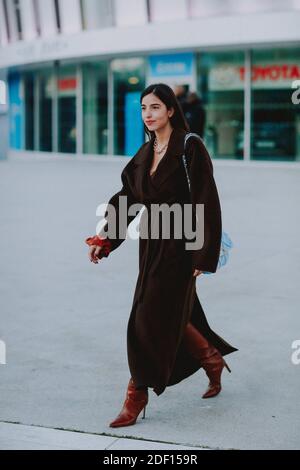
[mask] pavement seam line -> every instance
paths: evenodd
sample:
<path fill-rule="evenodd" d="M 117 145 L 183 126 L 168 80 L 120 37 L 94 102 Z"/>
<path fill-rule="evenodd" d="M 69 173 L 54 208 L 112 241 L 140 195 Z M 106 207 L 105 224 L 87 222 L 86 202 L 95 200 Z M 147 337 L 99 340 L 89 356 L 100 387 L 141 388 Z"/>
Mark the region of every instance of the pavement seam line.
<path fill-rule="evenodd" d="M 198 449 L 215 450 L 235 450 L 233 449 L 222 449 L 217 447 L 203 446 L 196 446 L 192 444 L 184 443 L 180 443 L 168 441 L 152 440 L 150 439 L 140 438 L 133 436 L 118 436 L 114 434 L 106 433 L 87 432 L 74 429 L 66 428 L 57 428 L 43 425 L 33 424 L 29 424 L 18 422 L 10 421 L 6 421 L 0 420 L 0 424 L 10 424 L 38 428 L 68 432 L 72 432 L 80 434 L 95 436 L 104 437 L 113 437 L 117 440 L 122 439 L 129 439 L 139 441 L 149 442 L 163 444 L 167 444 L 180 446 L 193 447 L 197 450 Z"/>

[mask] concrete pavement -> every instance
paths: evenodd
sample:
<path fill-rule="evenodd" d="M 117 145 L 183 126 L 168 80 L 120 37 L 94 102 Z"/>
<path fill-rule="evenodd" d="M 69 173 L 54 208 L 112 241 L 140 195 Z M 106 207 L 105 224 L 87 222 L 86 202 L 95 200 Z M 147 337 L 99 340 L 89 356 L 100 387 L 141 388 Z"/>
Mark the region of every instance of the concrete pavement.
<path fill-rule="evenodd" d="M 99 435 L 110 434 L 113 441 L 90 441 L 96 446 L 116 444 L 122 439 L 135 439 L 134 444 L 140 446 L 139 439 L 207 448 L 264 449 L 300 449 L 299 401 L 300 365 L 292 363 L 293 341 L 300 339 L 299 292 L 300 245 L 299 240 L 300 167 L 293 165 L 230 165 L 215 161 L 215 175 L 222 203 L 223 227 L 231 236 L 235 245 L 228 265 L 214 275 L 197 278 L 197 289 L 202 306 L 213 329 L 240 350 L 227 358 L 233 374 L 224 371 L 222 394 L 210 400 L 202 400 L 201 396 L 207 385 L 207 378 L 202 370 L 177 385 L 170 387 L 158 398 L 151 389 L 146 419 L 139 419 L 135 426 L 111 430 L 107 424 L 120 412 L 129 376 L 126 352 L 126 330 L 138 268 L 138 241 L 127 240 L 110 257 L 95 265 L 88 260 L 84 238 L 95 233 L 97 205 L 105 201 L 121 187 L 120 173 L 127 160 L 83 159 L 39 159 L 26 160 L 16 159 L 0 162 L 1 231 L 0 257 L 1 339 L 6 345 L 6 365 L 0 365 L 0 407 L 1 437 L 6 436 L 5 423 L 19 423 L 37 431 L 37 445 L 59 446 L 65 443 L 57 437 L 42 439 L 43 428 L 64 429 Z"/>
<path fill-rule="evenodd" d="M 192 450 L 196 451 L 208 449 L 184 446 L 175 444 L 135 439 L 117 438 L 113 436 L 99 435 L 95 434 L 48 428 L 40 426 L 27 426 L 18 424 L 6 423 L 0 422 L 0 450 L 96 450 L 107 450 L 111 451 L 118 450 L 165 450 L 182 451 Z"/>

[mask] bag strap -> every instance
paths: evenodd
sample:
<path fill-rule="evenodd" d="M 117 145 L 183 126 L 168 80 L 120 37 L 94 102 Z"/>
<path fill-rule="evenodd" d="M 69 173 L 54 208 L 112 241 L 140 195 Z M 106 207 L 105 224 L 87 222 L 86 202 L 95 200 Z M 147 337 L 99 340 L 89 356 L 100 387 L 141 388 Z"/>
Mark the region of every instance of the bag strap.
<path fill-rule="evenodd" d="M 187 142 L 190 137 L 195 137 L 202 142 L 202 139 L 198 134 L 194 133 L 188 133 L 185 135 L 184 144 L 184 153 L 182 156 L 182 158 L 186 174 L 189 188 L 190 193 L 191 192 L 191 188 L 190 179 L 189 177 L 187 165 L 185 153 L 186 145 Z"/>

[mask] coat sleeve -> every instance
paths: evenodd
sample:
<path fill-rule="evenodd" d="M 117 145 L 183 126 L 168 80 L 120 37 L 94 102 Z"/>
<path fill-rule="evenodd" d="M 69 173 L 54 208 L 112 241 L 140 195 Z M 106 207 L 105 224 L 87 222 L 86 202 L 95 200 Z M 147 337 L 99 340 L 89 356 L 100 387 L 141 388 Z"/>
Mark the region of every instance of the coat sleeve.
<path fill-rule="evenodd" d="M 213 273 L 216 272 L 220 253 L 222 229 L 221 207 L 218 192 L 213 174 L 213 165 L 209 154 L 203 142 L 191 137 L 187 143 L 186 153 L 191 189 L 191 198 L 194 210 L 196 204 L 204 204 L 204 241 L 202 249 L 192 250 L 192 268 Z"/>
<path fill-rule="evenodd" d="M 115 211 L 115 216 L 108 208 L 103 216 L 106 221 L 98 236 L 107 238 L 111 244 L 111 252 L 117 248 L 125 241 L 128 227 L 138 214 L 132 215 L 128 215 L 128 212 L 132 204 L 137 204 L 129 183 L 126 171 L 124 169 L 121 174 L 122 188 L 109 199 L 108 204 L 112 205 Z M 123 203 L 121 201 L 120 197 L 123 197 Z M 126 200 L 126 205 L 124 205 L 124 200 Z M 140 204 L 139 210 L 142 206 Z"/>

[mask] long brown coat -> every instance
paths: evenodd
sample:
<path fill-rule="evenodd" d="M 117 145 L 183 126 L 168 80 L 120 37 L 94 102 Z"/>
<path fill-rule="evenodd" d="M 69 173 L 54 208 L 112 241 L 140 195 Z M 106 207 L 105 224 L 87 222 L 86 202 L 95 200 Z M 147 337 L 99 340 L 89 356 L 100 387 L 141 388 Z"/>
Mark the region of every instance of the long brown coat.
<path fill-rule="evenodd" d="M 180 239 L 161 237 L 157 239 L 139 237 L 139 271 L 127 332 L 127 345 L 129 368 L 135 385 L 152 387 L 157 395 L 162 394 L 166 387 L 177 383 L 197 371 L 202 366 L 188 352 L 183 339 L 185 328 L 189 321 L 220 351 L 223 356 L 237 350 L 212 331 L 207 321 L 196 291 L 196 278 L 192 275 L 195 268 L 203 271 L 216 272 L 219 255 L 222 229 L 220 204 L 217 190 L 213 175 L 213 165 L 205 146 L 197 140 L 190 138 L 187 145 L 186 153 L 191 185 L 192 203 L 204 204 L 204 246 L 198 250 L 186 250 L 184 237 Z M 138 203 L 150 210 L 142 212 L 140 224 L 140 234 L 145 222 L 150 227 L 151 218 L 150 203 L 182 204 L 190 202 L 190 195 L 182 159 L 185 130 L 173 128 L 166 152 L 160 161 L 154 174 L 150 176 L 149 172 L 153 156 L 153 138 L 142 146 L 124 168 L 121 175 L 123 188 L 110 199 L 109 204 L 113 204 L 118 214 L 119 207 L 119 196 L 127 196 L 127 205 Z M 110 238 L 113 252 L 125 239 L 126 233 L 114 239 Z M 110 220 L 106 211 L 106 225 L 103 230 L 109 228 Z M 127 226 L 136 216 L 127 216 Z"/>

